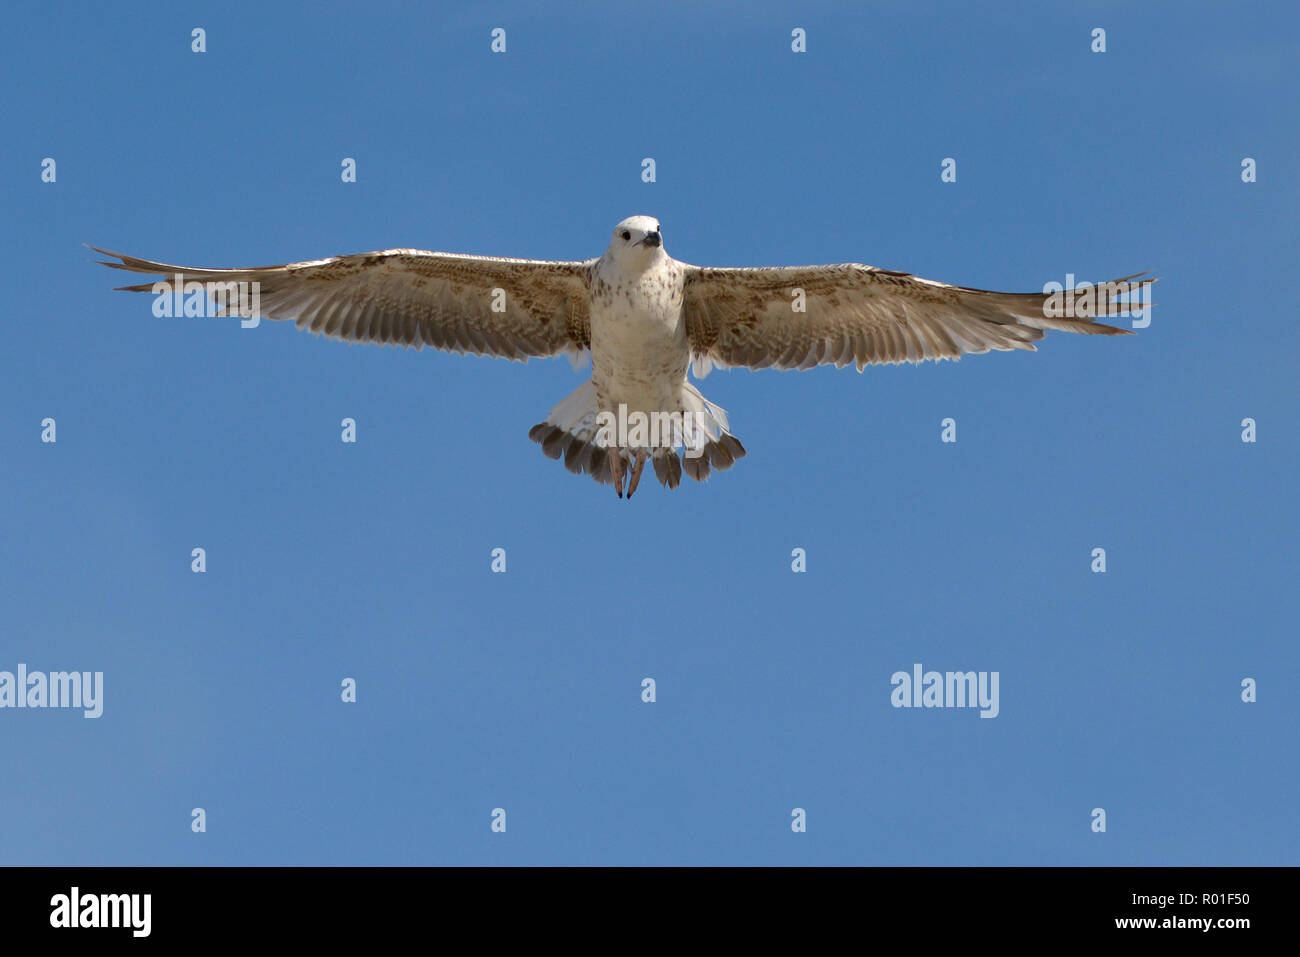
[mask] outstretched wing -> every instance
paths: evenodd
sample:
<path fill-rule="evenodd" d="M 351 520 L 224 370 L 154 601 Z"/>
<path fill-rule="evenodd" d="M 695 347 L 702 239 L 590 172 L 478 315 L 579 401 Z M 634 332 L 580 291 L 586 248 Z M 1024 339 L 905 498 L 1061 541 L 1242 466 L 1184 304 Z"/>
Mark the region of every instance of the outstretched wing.
<path fill-rule="evenodd" d="M 562 262 L 468 256 L 408 249 L 396 249 L 273 266 L 239 269 L 213 269 L 175 266 L 90 247 L 121 261 L 102 264 L 138 273 L 158 274 L 161 280 L 210 283 L 257 282 L 260 317 L 295 321 L 298 328 L 340 339 L 439 349 L 527 361 L 528 356 L 577 355 L 589 347 L 589 279 L 592 262 Z M 153 283 L 118 287 L 129 291 L 152 292 Z"/>
<path fill-rule="evenodd" d="M 952 358 L 994 350 L 1033 349 L 1048 329 L 1090 334 L 1125 335 L 1129 330 L 1098 324 L 1094 316 L 1116 316 L 1128 307 L 1117 296 L 1136 289 L 1135 276 L 1096 286 L 1092 315 L 1054 316 L 1046 293 L 1000 293 L 950 285 L 855 263 L 833 265 L 760 268 L 687 268 L 683 314 L 697 374 L 706 374 L 711 364 L 757 368 L 806 369 L 822 364 L 855 365 L 859 372 L 869 364 Z"/>

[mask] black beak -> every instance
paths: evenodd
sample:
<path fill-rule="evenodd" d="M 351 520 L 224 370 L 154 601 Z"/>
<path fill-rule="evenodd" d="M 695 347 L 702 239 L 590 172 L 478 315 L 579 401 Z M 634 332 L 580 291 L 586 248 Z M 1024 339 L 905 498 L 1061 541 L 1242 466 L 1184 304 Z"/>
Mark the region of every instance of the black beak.
<path fill-rule="evenodd" d="M 650 247 L 661 247 L 661 237 L 658 231 L 653 231 L 648 233 L 647 233 L 641 242 L 642 245 Z"/>

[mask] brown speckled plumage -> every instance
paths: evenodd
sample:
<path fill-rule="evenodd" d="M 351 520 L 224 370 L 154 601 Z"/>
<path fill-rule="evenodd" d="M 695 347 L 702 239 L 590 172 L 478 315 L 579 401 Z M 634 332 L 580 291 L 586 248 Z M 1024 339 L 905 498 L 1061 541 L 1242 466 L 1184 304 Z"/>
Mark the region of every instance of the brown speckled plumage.
<path fill-rule="evenodd" d="M 530 357 L 592 354 L 592 377 L 528 433 L 550 458 L 630 494 L 647 463 L 663 486 L 676 487 L 684 473 L 699 481 L 746 455 L 730 431 L 724 411 L 707 401 L 686 378 L 692 360 L 700 377 L 714 365 L 785 369 L 923 361 L 1000 350 L 1032 350 L 1048 329 L 1115 336 L 1128 332 L 1086 317 L 1052 318 L 1045 315 L 1045 295 L 1001 293 L 954 286 L 854 263 L 797 267 L 702 268 L 675 261 L 663 250 L 658 221 L 641 215 L 620 222 L 603 257 L 581 262 L 497 258 L 396 249 L 267 267 L 227 269 L 180 267 L 97 249 L 118 260 L 104 265 L 170 280 L 259 283 L 261 316 L 334 338 L 502 357 L 525 362 Z M 707 437 L 697 455 L 651 446 L 602 447 L 597 437 L 596 414 L 620 409 L 637 412 L 692 414 L 708 424 Z M 1094 313 L 1105 318 L 1123 311 L 1124 304 L 1103 293 Z M 152 282 L 120 288 L 150 293 Z M 793 308 L 797 290 L 802 290 L 803 312 Z"/>

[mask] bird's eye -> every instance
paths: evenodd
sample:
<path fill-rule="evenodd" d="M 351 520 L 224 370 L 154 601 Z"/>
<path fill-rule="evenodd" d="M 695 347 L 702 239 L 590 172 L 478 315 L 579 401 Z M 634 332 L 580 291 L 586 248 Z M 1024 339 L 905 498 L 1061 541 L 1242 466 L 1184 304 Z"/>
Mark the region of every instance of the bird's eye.
<path fill-rule="evenodd" d="M 630 240 L 631 236 L 630 231 L 625 230 L 622 234 L 622 238 L 626 241 Z"/>

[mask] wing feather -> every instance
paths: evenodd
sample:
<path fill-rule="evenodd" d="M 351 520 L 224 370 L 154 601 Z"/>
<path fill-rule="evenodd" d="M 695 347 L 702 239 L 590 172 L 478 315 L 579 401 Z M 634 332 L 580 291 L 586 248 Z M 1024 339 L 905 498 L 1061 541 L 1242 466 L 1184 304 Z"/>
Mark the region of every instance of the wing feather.
<path fill-rule="evenodd" d="M 594 261 L 566 262 L 468 256 L 408 249 L 396 249 L 274 266 L 228 269 L 177 266 L 90 247 L 119 261 L 102 264 L 172 282 L 179 273 L 183 282 L 258 282 L 260 317 L 295 321 L 296 327 L 332 338 L 489 355 L 524 361 L 533 356 L 578 355 L 590 347 L 589 302 L 590 273 Z M 504 291 L 504 311 L 493 311 L 497 288 Z M 119 288 L 141 292 L 153 292 L 153 282 Z"/>
<path fill-rule="evenodd" d="M 869 364 L 949 359 L 991 351 L 1032 350 L 1048 330 L 1107 335 L 1130 334 L 1130 330 L 1102 324 L 1096 318 L 1123 315 L 1130 305 L 1119 297 L 1155 281 L 1138 274 L 1096 286 L 1094 315 L 1053 315 L 1047 293 L 1002 293 L 952 285 L 855 263 L 822 266 L 739 268 L 687 268 L 684 296 L 684 317 L 697 375 L 705 374 L 714 365 L 806 370 L 820 364 L 853 365 L 860 371 Z M 804 311 L 794 309 L 800 289 Z"/>

